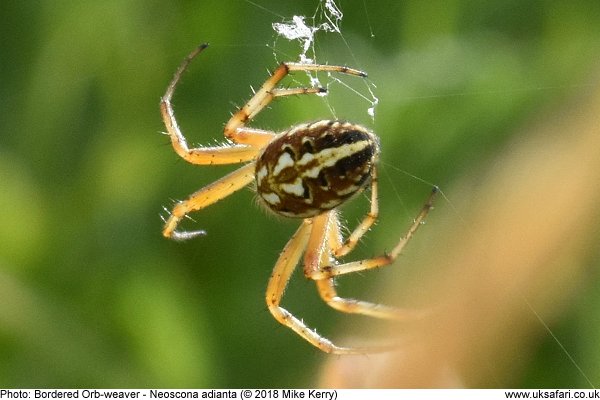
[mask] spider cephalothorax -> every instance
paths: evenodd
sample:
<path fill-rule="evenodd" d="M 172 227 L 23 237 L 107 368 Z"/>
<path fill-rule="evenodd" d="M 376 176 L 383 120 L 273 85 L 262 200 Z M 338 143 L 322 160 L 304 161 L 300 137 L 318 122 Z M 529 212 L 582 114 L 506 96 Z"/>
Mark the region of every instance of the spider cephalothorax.
<path fill-rule="evenodd" d="M 274 317 L 313 345 L 326 352 L 342 354 L 353 354 L 386 349 L 388 347 L 368 348 L 339 347 L 309 328 L 303 321 L 295 317 L 280 305 L 283 294 L 293 271 L 304 253 L 304 275 L 316 283 L 319 294 L 328 305 L 343 312 L 361 314 L 379 318 L 398 319 L 416 315 L 408 310 L 401 310 L 374 303 L 339 297 L 333 281 L 336 276 L 390 265 L 398 256 L 431 210 L 436 187 L 409 229 L 389 253 L 374 258 L 343 263 L 332 262 L 352 251 L 362 236 L 370 229 L 378 215 L 378 201 L 376 164 L 379 151 L 378 138 L 363 126 L 336 120 L 325 120 L 297 125 L 281 133 L 247 127 L 246 124 L 275 98 L 292 95 L 325 93 L 325 89 L 320 87 L 298 88 L 277 88 L 278 83 L 292 71 L 319 71 L 342 73 L 366 78 L 366 73 L 348 67 L 312 64 L 282 63 L 248 102 L 231 117 L 224 129 L 224 134 L 232 143 L 224 146 L 189 148 L 175 118 L 170 100 L 181 77 L 193 58 L 206 48 L 206 44 L 198 47 L 181 64 L 161 101 L 161 113 L 174 149 L 178 155 L 193 164 L 206 165 L 248 163 L 235 171 L 195 192 L 187 199 L 176 204 L 165 223 L 163 234 L 167 238 L 182 240 L 205 234 L 204 231 L 177 231 L 177 226 L 186 215 L 211 205 L 255 181 L 258 196 L 265 205 L 276 213 L 288 217 L 303 218 L 300 226 L 282 251 L 268 283 L 266 295 L 267 306 Z M 342 239 L 336 208 L 368 186 L 371 192 L 371 204 L 369 212 L 346 239 Z"/>

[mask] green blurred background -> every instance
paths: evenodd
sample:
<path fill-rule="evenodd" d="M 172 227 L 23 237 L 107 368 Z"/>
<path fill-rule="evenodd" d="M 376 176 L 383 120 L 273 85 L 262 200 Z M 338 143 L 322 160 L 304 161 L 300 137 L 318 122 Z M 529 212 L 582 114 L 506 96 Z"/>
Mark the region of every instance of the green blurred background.
<path fill-rule="evenodd" d="M 271 217 L 257 207 L 249 189 L 193 216 L 198 221 L 187 226 L 205 229 L 209 235 L 183 244 L 161 238 L 161 210 L 228 172 L 232 167 L 196 167 L 179 160 L 170 147 L 158 110 L 159 99 L 182 58 L 200 42 L 212 43 L 187 73 L 173 103 L 189 142 L 211 144 L 222 140 L 222 128 L 234 106 L 243 104 L 267 76 L 267 69 L 298 54 L 298 45 L 275 39 L 271 24 L 296 15 L 315 15 L 316 1 L 192 1 L 112 0 L 104 1 L 1 1 L 0 168 L 0 387 L 205 387 L 271 387 L 310 386 L 325 356 L 273 321 L 264 304 L 264 291 L 273 263 L 299 222 Z M 340 118 L 350 117 L 376 130 L 382 141 L 381 221 L 354 254 L 365 258 L 391 247 L 427 196 L 429 185 L 404 173 L 450 188 L 459 177 L 493 162 L 496 152 L 519 133 L 518 127 L 589 87 L 590 74 L 597 72 L 600 49 L 600 1 L 501 0 L 489 1 L 458 0 L 414 1 L 341 1 L 343 35 L 318 35 L 315 48 L 318 62 L 351 65 L 367 71 L 379 101 L 374 123 L 365 111 L 371 105 L 343 86 L 332 82 L 328 99 L 300 97 L 282 100 L 257 117 L 252 126 L 278 130 L 300 121 L 333 117 L 329 104 Z M 581 292 L 589 298 L 585 306 L 573 302 L 551 327 L 589 376 L 600 377 L 600 355 L 589 347 L 600 339 L 600 325 L 580 325 L 590 317 L 590 295 L 600 307 L 597 278 Z M 519 387 L 588 386 L 585 380 L 549 335 L 544 336 L 520 376 L 511 382 L 489 382 Z M 364 319 L 337 314 L 321 303 L 312 284 L 297 274 L 283 303 L 320 332 L 334 339 L 341 337 L 336 323 L 350 317 L 346 328 L 367 323 Z M 341 280 L 345 293 L 377 300 L 377 284 L 394 270 Z M 351 227 L 366 208 L 367 200 L 360 198 L 345 208 Z M 429 230 L 453 208 L 443 203 L 430 218 Z M 358 79 L 340 78 L 367 97 L 366 86 Z M 449 199 L 465 195 L 449 191 Z M 411 247 L 424 246 L 417 238 Z M 597 271 L 597 258 L 589 266 Z"/>

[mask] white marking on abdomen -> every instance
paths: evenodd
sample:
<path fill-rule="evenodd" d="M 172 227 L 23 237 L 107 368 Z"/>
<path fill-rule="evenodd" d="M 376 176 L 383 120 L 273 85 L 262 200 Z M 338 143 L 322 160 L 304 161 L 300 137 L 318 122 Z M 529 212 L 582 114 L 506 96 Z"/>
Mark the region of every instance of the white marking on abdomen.
<path fill-rule="evenodd" d="M 284 169 L 287 167 L 293 166 L 294 165 L 294 161 L 289 153 L 285 152 L 278 158 L 277 163 L 273 170 L 273 175 L 276 176 Z"/>

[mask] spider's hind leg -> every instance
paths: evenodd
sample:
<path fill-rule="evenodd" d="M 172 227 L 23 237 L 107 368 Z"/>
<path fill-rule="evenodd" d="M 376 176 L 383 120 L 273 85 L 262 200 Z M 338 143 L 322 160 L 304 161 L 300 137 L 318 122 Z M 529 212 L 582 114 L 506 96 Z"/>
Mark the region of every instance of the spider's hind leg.
<path fill-rule="evenodd" d="M 378 268 L 389 265 L 394 262 L 401 253 L 412 238 L 420 226 L 424 223 L 427 216 L 433 207 L 433 203 L 436 196 L 439 191 L 438 187 L 434 187 L 431 193 L 428 197 L 420 212 L 413 221 L 406 234 L 401 237 L 399 241 L 390 252 L 377 257 L 335 265 L 328 263 L 323 263 L 318 266 L 313 266 L 305 270 L 305 274 L 311 279 L 318 280 L 355 272 Z M 329 243 L 328 247 L 334 254 L 339 247 L 334 243 Z"/>
<path fill-rule="evenodd" d="M 335 260 L 334 255 L 338 249 L 343 248 L 339 227 L 339 221 L 336 212 L 324 214 L 315 218 L 315 226 L 321 226 L 321 229 L 315 229 L 308 246 L 307 255 L 305 259 L 305 275 L 310 279 L 315 280 L 319 294 L 327 304 L 338 311 L 360 314 L 378 318 L 399 320 L 419 318 L 427 315 L 428 311 L 395 308 L 375 303 L 352 299 L 339 297 L 334 284 L 334 276 L 381 267 L 392 263 L 397 258 L 423 221 L 433 206 L 433 200 L 438 190 L 434 188 L 423 208 L 407 232 L 389 254 L 369 259 L 340 264 L 333 264 Z M 360 237 L 365 231 L 362 223 L 355 231 L 361 231 Z M 317 249 L 316 252 L 311 253 L 311 249 Z M 372 224 L 367 223 L 367 227 Z"/>
<path fill-rule="evenodd" d="M 316 228 L 313 223 L 314 219 L 305 219 L 300 227 L 288 242 L 281 254 L 274 268 L 268 283 L 266 294 L 266 300 L 269 310 L 277 321 L 291 329 L 304 339 L 324 352 L 338 354 L 363 354 L 371 352 L 386 351 L 389 347 L 360 348 L 338 346 L 308 327 L 302 320 L 296 317 L 280 305 L 285 290 L 293 272 L 306 248 L 309 239 Z"/>

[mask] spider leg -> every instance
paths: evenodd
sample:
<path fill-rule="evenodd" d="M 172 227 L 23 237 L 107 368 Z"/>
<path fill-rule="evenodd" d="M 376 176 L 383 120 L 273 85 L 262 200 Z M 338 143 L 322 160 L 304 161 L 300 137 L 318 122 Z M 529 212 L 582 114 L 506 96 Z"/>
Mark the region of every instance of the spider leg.
<path fill-rule="evenodd" d="M 320 296 L 328 305 L 337 310 L 342 312 L 360 314 L 383 319 L 413 319 L 422 316 L 426 314 L 417 310 L 402 309 L 386 306 L 381 304 L 348 298 L 339 297 L 334 282 L 334 278 L 323 278 L 315 281 Z M 308 277 L 311 278 L 315 275 L 312 271 L 319 271 L 325 266 L 330 265 L 332 261 L 331 257 L 335 248 L 339 248 L 341 241 L 341 237 L 339 233 L 339 220 L 335 212 L 332 212 L 323 217 L 327 232 L 323 235 L 315 236 L 315 242 L 320 243 L 317 248 L 325 250 L 319 252 L 318 265 L 306 263 L 305 265 L 308 270 Z M 314 263 L 315 259 L 310 261 Z"/>
<path fill-rule="evenodd" d="M 339 354 L 363 354 L 374 351 L 380 351 L 389 350 L 389 348 L 359 348 L 341 347 L 334 344 L 311 329 L 301 320 L 296 317 L 280 305 L 283 295 L 291 276 L 299 261 L 315 228 L 313 225 L 313 220 L 305 219 L 302 224 L 284 248 L 273 270 L 267 286 L 266 297 L 266 302 L 271 313 L 278 322 L 288 327 L 314 346 L 325 352 Z"/>
<path fill-rule="evenodd" d="M 254 178 L 254 163 L 249 163 L 218 180 L 208 185 L 194 193 L 187 199 L 176 204 L 164 226 L 163 233 L 164 236 L 175 240 L 186 240 L 200 235 L 204 235 L 205 231 L 176 231 L 176 227 L 182 219 L 191 212 L 200 210 L 230 195 L 250 183 Z"/>
<path fill-rule="evenodd" d="M 359 271 L 377 268 L 391 264 L 396 259 L 419 228 L 423 223 L 429 212 L 433 207 L 433 202 L 438 191 L 438 187 L 434 187 L 426 202 L 406 233 L 389 253 L 374 258 L 350 262 L 338 265 L 332 265 L 314 266 L 304 271 L 310 279 L 319 280 Z"/>
<path fill-rule="evenodd" d="M 235 140 L 236 144 L 241 145 L 246 145 L 258 148 L 264 148 L 277 134 L 273 132 L 265 130 L 245 126 L 237 129 Z"/>
<path fill-rule="evenodd" d="M 308 94 L 313 94 L 326 93 L 327 89 L 320 87 L 301 87 L 297 88 L 279 88 L 271 90 L 271 94 L 275 97 L 279 97 L 295 95 Z"/>
<path fill-rule="evenodd" d="M 408 319 L 413 320 L 427 315 L 427 313 L 419 310 L 405 309 L 401 309 L 377 303 L 364 301 L 350 298 L 345 298 L 339 297 L 335 286 L 333 278 L 329 278 L 316 281 L 317 289 L 320 296 L 328 305 L 336 310 L 346 313 L 366 315 L 375 318 L 401 320 Z"/>
<path fill-rule="evenodd" d="M 245 139 L 238 144 L 223 146 L 199 147 L 190 149 L 184 136 L 180 129 L 175 116 L 171 101 L 176 88 L 183 74 L 187 69 L 192 60 L 206 48 L 209 44 L 202 44 L 186 57 L 175 73 L 173 78 L 160 102 L 161 115 L 164 123 L 167 129 L 167 133 L 170 137 L 173 148 L 178 155 L 190 163 L 201 165 L 210 165 L 239 163 L 252 160 L 257 156 L 259 149 L 265 145 L 273 138 L 275 134 L 264 131 L 253 130 L 247 129 L 242 135 Z"/>
<path fill-rule="evenodd" d="M 334 227 L 339 223 L 337 214 L 334 210 L 312 218 L 312 228 L 305 238 L 306 253 L 304 259 L 305 274 L 310 275 L 310 270 L 317 270 L 323 265 L 329 265 L 333 246 L 332 240 L 338 245 L 339 238 L 334 237 L 339 233 Z M 374 317 L 391 319 L 410 318 L 422 315 L 416 311 L 407 310 L 406 312 L 390 307 L 368 302 L 338 297 L 333 278 L 324 278 L 315 281 L 319 294 L 329 306 L 339 311 L 367 315 Z M 325 351 L 343 354 L 361 354 L 388 351 L 398 347 L 393 344 L 383 346 L 351 347 L 323 349 L 322 342 L 312 343 Z M 298 263 L 299 253 L 293 264 Z M 331 344 L 328 340 L 326 343 Z"/>
<path fill-rule="evenodd" d="M 330 65 L 316 64 L 310 64 L 287 62 L 281 63 L 286 68 L 288 72 L 295 71 L 318 71 L 335 72 L 362 77 L 364 78 L 367 77 L 367 73 L 356 69 L 343 66 Z"/>
<path fill-rule="evenodd" d="M 362 236 L 368 231 L 378 218 L 379 213 L 378 196 L 377 171 L 376 166 L 373 166 L 371 177 L 371 202 L 370 209 L 358 226 L 351 233 L 343 244 L 339 241 L 335 242 L 335 245 L 332 249 L 333 253 L 336 258 L 342 257 L 352 251 Z M 335 224 L 335 228 L 337 228 L 339 233 L 339 224 Z"/>
<path fill-rule="evenodd" d="M 364 72 L 354 69 L 346 67 L 330 65 L 287 63 L 282 63 L 271 75 L 249 101 L 232 116 L 224 128 L 225 137 L 237 143 L 241 143 L 244 141 L 239 139 L 239 135 L 244 133 L 246 123 L 252 119 L 276 97 L 301 94 L 316 94 L 325 92 L 325 88 L 302 88 L 280 89 L 276 88 L 280 81 L 293 71 L 319 71 L 336 72 L 363 77 L 368 76 Z"/>

